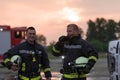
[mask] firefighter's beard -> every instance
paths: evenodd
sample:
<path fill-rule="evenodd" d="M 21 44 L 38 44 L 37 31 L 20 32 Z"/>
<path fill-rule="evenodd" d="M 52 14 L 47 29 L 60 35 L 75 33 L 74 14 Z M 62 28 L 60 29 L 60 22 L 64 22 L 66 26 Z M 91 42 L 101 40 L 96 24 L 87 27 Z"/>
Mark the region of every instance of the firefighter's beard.
<path fill-rule="evenodd" d="M 69 38 L 70 39 L 74 36 L 71 35 L 67 35 Z"/>
<path fill-rule="evenodd" d="M 79 35 L 70 34 L 72 35 L 66 35 L 70 38 L 68 39 L 71 39 L 75 37 Z"/>

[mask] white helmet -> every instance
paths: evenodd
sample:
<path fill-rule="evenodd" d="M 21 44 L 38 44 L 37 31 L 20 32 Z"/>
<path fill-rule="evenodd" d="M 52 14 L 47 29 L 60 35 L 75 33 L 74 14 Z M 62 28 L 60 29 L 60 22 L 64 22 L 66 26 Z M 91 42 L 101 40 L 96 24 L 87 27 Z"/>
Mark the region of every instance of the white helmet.
<path fill-rule="evenodd" d="M 78 57 L 75 61 L 75 67 L 85 67 L 88 62 L 88 58 L 84 57 Z"/>
<path fill-rule="evenodd" d="M 11 57 L 11 62 L 14 64 L 18 64 L 18 66 L 21 61 L 21 57 L 19 55 L 15 55 Z"/>

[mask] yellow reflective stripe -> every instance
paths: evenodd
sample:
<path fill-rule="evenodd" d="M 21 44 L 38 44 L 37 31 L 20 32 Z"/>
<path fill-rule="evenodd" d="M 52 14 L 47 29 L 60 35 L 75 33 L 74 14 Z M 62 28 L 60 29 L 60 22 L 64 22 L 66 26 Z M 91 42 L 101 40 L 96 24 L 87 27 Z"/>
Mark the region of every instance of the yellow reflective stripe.
<path fill-rule="evenodd" d="M 39 64 L 39 68 L 41 68 L 41 64 Z"/>
<path fill-rule="evenodd" d="M 55 49 L 54 45 L 53 48 L 52 48 L 55 53 L 60 53 L 60 51 Z"/>
<path fill-rule="evenodd" d="M 25 71 L 25 65 L 26 67 L 25 63 L 22 63 L 22 71 Z"/>
<path fill-rule="evenodd" d="M 44 72 L 50 71 L 50 68 L 46 68 L 45 70 L 44 68 Z"/>
<path fill-rule="evenodd" d="M 34 52 L 32 51 L 30 51 L 31 56 L 32 54 L 33 60 L 31 61 L 35 62 L 36 60 L 34 56 Z"/>
<path fill-rule="evenodd" d="M 70 74 L 64 74 L 62 75 L 66 78 L 70 78 L 70 79 L 74 78 L 78 78 L 78 77 L 82 78 L 86 77 L 86 74 L 83 74 L 79 75 L 76 73 L 72 73 Z"/>
<path fill-rule="evenodd" d="M 7 59 L 4 60 L 4 62 L 5 64 L 11 60 L 7 58 Z"/>
<path fill-rule="evenodd" d="M 20 79 L 25 80 L 40 80 L 41 78 L 41 76 L 36 76 L 38 77 L 31 78 L 24 76 L 20 75 Z"/>
<path fill-rule="evenodd" d="M 40 72 L 41 66 L 41 64 L 39 64 L 39 67 L 38 72 Z"/>
<path fill-rule="evenodd" d="M 35 62 L 36 60 L 34 56 L 32 61 Z"/>
<path fill-rule="evenodd" d="M 90 56 L 89 59 L 94 59 L 92 60 L 97 61 L 97 58 L 94 56 Z"/>

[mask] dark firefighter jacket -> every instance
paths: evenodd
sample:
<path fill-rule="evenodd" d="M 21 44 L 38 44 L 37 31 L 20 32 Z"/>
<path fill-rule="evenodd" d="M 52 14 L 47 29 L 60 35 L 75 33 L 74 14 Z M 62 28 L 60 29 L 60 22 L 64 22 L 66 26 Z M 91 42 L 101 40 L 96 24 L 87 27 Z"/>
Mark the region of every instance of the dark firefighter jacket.
<path fill-rule="evenodd" d="M 74 37 L 70 39 L 69 38 L 61 42 L 59 41 L 53 46 L 52 53 L 54 56 L 59 56 L 63 55 L 64 57 L 63 63 L 63 67 L 65 70 L 70 68 L 71 66 L 69 64 L 70 62 L 74 62 L 77 58 L 83 56 L 88 58 L 89 59 L 88 63 L 91 67 L 92 68 L 96 62 L 98 58 L 98 54 L 97 53 L 89 43 L 88 45 L 88 42 L 80 38 L 82 37 L 78 36 L 75 36 L 77 37 Z M 84 74 L 80 77 L 86 77 L 86 75 Z M 71 76 L 73 75 L 67 77 L 69 77 L 73 78 Z M 76 76 L 75 78 L 77 78 Z"/>
<path fill-rule="evenodd" d="M 32 73 L 36 73 L 34 74 L 39 73 L 40 75 L 40 71 L 42 68 L 45 74 L 45 77 L 51 77 L 51 75 L 49 63 L 48 57 L 46 53 L 46 52 L 42 46 L 36 43 L 34 44 L 36 45 L 32 45 L 30 44 L 26 41 L 22 43 L 21 44 L 16 46 L 13 48 L 9 50 L 4 55 L 4 62 L 6 66 L 6 67 L 11 68 L 12 64 L 10 61 L 10 58 L 14 55 L 19 55 L 21 58 L 21 62 L 19 71 L 19 75 L 27 76 L 28 78 Z"/>

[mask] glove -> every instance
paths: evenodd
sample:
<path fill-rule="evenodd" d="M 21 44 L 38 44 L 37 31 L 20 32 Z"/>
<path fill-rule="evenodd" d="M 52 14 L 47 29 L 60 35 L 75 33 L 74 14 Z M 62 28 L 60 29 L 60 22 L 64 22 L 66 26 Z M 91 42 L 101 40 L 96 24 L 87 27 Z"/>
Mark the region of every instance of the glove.
<path fill-rule="evenodd" d="M 13 64 L 12 62 L 8 62 L 4 65 L 9 69 L 11 69 L 11 68 Z"/>
<path fill-rule="evenodd" d="M 56 49 L 61 50 L 62 50 L 63 46 L 64 48 L 64 43 L 67 39 L 67 37 L 66 36 L 63 36 L 59 37 L 59 39 L 57 43 L 55 45 Z"/>
<path fill-rule="evenodd" d="M 59 37 L 59 42 L 62 42 L 63 43 L 68 40 L 68 37 L 66 36 L 63 36 Z"/>
<path fill-rule="evenodd" d="M 55 44 L 55 48 L 58 50 L 62 50 L 63 46 L 64 48 L 64 43 L 58 42 Z"/>
<path fill-rule="evenodd" d="M 88 74 L 90 72 L 91 68 L 91 66 L 87 64 L 83 69 L 82 72 L 86 74 Z"/>

